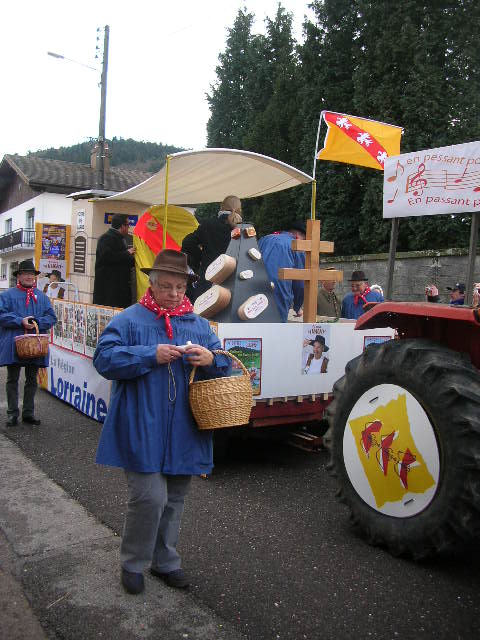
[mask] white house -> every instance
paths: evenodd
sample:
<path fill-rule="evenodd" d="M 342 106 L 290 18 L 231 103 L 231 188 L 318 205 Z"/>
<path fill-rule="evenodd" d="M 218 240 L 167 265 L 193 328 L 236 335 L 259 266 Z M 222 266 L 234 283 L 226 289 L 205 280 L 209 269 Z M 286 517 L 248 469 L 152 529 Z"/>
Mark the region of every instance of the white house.
<path fill-rule="evenodd" d="M 21 260 L 33 258 L 35 241 L 35 223 L 71 224 L 72 214 L 72 200 L 67 197 L 70 193 L 89 190 L 95 187 L 97 174 L 95 165 L 96 149 L 92 153 L 92 165 L 80 164 L 31 156 L 5 155 L 0 165 L 0 291 L 16 284 L 13 274 Z M 105 157 L 105 195 L 123 191 L 147 179 L 152 174 L 142 171 L 109 167 L 109 159 Z"/>

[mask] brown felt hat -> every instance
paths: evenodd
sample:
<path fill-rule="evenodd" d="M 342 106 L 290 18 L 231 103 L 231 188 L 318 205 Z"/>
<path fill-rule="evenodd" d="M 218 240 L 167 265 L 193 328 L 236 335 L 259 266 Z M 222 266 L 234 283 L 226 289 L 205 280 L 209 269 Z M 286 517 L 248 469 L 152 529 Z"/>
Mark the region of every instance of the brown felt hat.
<path fill-rule="evenodd" d="M 198 276 L 189 268 L 187 261 L 187 257 L 185 253 L 171 249 L 164 249 L 157 254 L 153 266 L 149 268 L 142 268 L 139 270 L 148 275 L 153 271 L 163 271 L 186 276 L 189 282 L 194 282 L 198 280 Z"/>

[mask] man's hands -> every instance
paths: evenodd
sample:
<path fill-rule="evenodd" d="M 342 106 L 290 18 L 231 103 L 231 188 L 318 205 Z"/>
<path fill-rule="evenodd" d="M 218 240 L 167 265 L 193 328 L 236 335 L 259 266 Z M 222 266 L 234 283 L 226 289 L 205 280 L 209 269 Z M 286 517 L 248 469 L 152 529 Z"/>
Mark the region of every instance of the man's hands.
<path fill-rule="evenodd" d="M 156 359 L 158 364 L 167 364 L 182 357 L 183 353 L 183 348 L 181 351 L 176 345 L 162 344 L 158 344 L 156 351 Z"/>
<path fill-rule="evenodd" d="M 181 346 L 165 344 L 158 344 L 157 346 L 156 355 L 157 363 L 162 364 L 167 364 L 185 355 L 189 364 L 196 366 L 209 366 L 213 364 L 214 354 L 208 349 L 199 345 L 193 345 Z"/>
<path fill-rule="evenodd" d="M 22 320 L 22 325 L 25 329 L 30 330 L 35 328 L 33 321 L 34 320 L 32 316 L 27 316 L 29 317 L 24 317 Z"/>
<path fill-rule="evenodd" d="M 135 247 L 131 247 L 127 249 L 127 250 L 130 255 L 134 255 L 136 251 L 136 248 Z"/>

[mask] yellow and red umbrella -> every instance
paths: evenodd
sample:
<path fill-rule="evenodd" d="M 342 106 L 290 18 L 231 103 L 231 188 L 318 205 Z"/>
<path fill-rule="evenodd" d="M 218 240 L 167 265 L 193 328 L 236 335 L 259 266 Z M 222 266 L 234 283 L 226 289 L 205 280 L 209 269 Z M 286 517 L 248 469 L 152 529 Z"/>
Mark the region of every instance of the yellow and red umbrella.
<path fill-rule="evenodd" d="M 156 255 L 164 248 L 180 250 L 183 238 L 198 227 L 198 223 L 192 211 L 175 205 L 168 205 L 168 218 L 167 222 L 165 248 L 163 243 L 165 218 L 165 205 L 156 205 L 149 208 L 139 219 L 133 231 L 134 245 L 136 249 L 135 258 L 137 293 L 138 299 L 143 295 L 148 286 L 148 277 L 140 269 L 152 266 Z"/>

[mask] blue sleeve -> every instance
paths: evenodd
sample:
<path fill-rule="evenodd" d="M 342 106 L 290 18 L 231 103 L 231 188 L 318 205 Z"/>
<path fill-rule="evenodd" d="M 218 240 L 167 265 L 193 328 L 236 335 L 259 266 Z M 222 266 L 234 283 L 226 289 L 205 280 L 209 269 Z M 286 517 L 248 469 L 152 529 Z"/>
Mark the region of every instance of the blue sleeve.
<path fill-rule="evenodd" d="M 53 325 L 57 322 L 57 318 L 55 313 L 47 296 L 45 296 L 44 305 L 42 311 L 35 316 L 35 318 L 38 324 L 40 333 L 44 333 L 50 330 Z"/>
<path fill-rule="evenodd" d="M 211 366 L 206 367 L 202 367 L 204 379 L 205 378 L 224 377 L 230 375 L 232 364 L 231 358 L 222 354 L 214 354 L 214 360 Z M 210 332 L 208 338 L 207 348 L 212 351 L 222 349 L 220 341 L 211 329 L 209 329 Z"/>
<path fill-rule="evenodd" d="M 111 322 L 102 333 L 93 357 L 93 365 L 100 375 L 109 380 L 121 380 L 132 379 L 146 374 L 158 366 L 156 359 L 156 351 L 157 345 L 128 345 L 128 325 Z"/>
<path fill-rule="evenodd" d="M 341 317 L 343 318 L 347 318 L 346 300 L 345 297 L 342 302 L 341 313 Z"/>
<path fill-rule="evenodd" d="M 10 303 L 10 298 L 7 293 L 0 295 L 0 326 L 7 328 L 17 328 L 22 327 L 22 319 L 26 316 L 21 316 L 19 313 L 12 309 L 12 305 Z"/>

